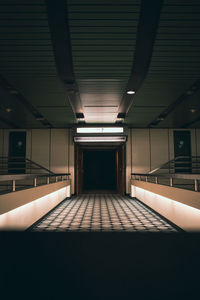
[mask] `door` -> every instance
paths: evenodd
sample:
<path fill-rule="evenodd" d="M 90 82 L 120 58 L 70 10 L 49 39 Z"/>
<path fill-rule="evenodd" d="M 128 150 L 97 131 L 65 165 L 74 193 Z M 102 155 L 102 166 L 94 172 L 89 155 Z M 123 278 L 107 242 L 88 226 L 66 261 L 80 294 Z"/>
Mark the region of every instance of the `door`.
<path fill-rule="evenodd" d="M 9 148 L 8 167 L 8 173 L 12 173 L 16 174 L 25 173 L 26 171 L 25 156 L 26 158 L 26 132 L 10 132 L 9 139 Z"/>
<path fill-rule="evenodd" d="M 83 184 L 84 190 L 103 190 L 116 191 L 116 163 L 115 150 L 109 149 L 98 149 L 96 150 L 90 149 L 88 150 L 84 150 L 84 161 L 83 168 L 84 166 L 83 180 Z"/>
<path fill-rule="evenodd" d="M 190 131 L 174 131 L 174 147 L 175 167 L 175 172 L 178 173 L 191 173 L 192 169 L 191 160 L 191 146 Z"/>
<path fill-rule="evenodd" d="M 76 176 L 76 194 L 78 195 L 82 193 L 83 189 L 83 149 L 78 145 L 76 145 Z"/>
<path fill-rule="evenodd" d="M 116 151 L 116 166 L 117 184 L 117 190 L 119 194 L 124 195 L 124 183 L 125 185 L 124 177 L 125 173 L 124 166 L 125 166 L 124 161 L 124 145 L 121 145 Z"/>

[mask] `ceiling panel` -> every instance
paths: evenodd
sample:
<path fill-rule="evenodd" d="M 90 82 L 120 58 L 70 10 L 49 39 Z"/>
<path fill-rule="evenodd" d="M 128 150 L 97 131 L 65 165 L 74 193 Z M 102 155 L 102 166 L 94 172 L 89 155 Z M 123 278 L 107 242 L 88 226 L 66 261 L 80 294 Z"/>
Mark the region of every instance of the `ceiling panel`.
<path fill-rule="evenodd" d="M 163 107 L 163 110 L 173 102 L 181 95 L 199 78 L 200 72 L 200 5 L 199 1 L 191 0 L 180 1 L 178 0 L 165 0 L 163 6 L 160 18 L 160 22 L 155 42 L 148 74 L 139 92 L 134 97 L 133 104 L 127 117 L 126 122 L 135 126 L 134 119 L 129 116 L 136 115 L 137 111 L 136 107 L 140 105 L 144 107 L 153 106 L 158 106 Z M 159 123 L 159 127 L 166 127 L 171 126 L 178 127 L 188 119 L 190 119 L 190 117 L 186 110 L 184 114 L 182 109 L 180 117 L 175 117 L 173 122 L 163 121 Z M 146 127 L 163 111 L 156 111 L 153 113 L 149 113 L 152 119 L 146 116 L 143 116 L 143 126 Z M 182 119 L 182 123 L 178 121 Z"/>
<path fill-rule="evenodd" d="M 46 11 L 45 0 L 29 1 L 20 1 L 6 0 L 0 2 L 0 63 L 1 73 L 7 80 L 11 84 L 40 112 L 54 127 L 59 127 L 61 123 L 63 127 L 75 122 L 74 114 L 67 99 L 65 90 L 58 78 L 57 73 Z M 21 117 L 16 121 L 21 125 L 28 128 L 42 125 L 39 121 L 34 122 L 30 121 L 32 117 L 27 113 L 28 118 L 24 119 L 22 112 L 13 110 L 12 114 L 14 119 Z M 52 109 L 60 111 L 62 106 L 63 112 L 61 119 L 59 122 L 59 115 L 49 113 Z M 51 118 L 51 122 L 47 119 Z"/>
<path fill-rule="evenodd" d="M 76 1 L 69 1 L 68 14 L 69 19 L 71 39 L 74 69 L 79 88 L 80 95 L 86 122 L 114 123 L 117 116 L 117 111 L 121 101 L 131 70 L 136 42 L 136 36 L 140 7 L 140 1 L 132 1 L 128 0 L 122 1 L 115 1 L 111 0 L 105 1 Z M 96 105 L 95 114 L 91 114 L 87 108 L 92 105 Z M 110 112 L 110 106 L 115 106 L 115 112 Z M 107 113 L 102 113 L 107 105 Z"/>

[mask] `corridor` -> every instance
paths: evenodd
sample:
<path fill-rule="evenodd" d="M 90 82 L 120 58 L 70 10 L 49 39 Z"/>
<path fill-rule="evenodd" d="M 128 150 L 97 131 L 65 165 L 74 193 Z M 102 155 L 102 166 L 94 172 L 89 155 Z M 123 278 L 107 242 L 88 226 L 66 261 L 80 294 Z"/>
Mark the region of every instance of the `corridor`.
<path fill-rule="evenodd" d="M 161 232 L 175 232 L 178 230 L 170 224 L 140 202 L 140 201 L 121 196 L 117 194 L 87 193 L 89 194 L 83 194 L 70 200 L 65 200 L 53 210 L 45 216 L 30 229 L 34 231 L 124 231 L 131 232 L 138 231 Z"/>

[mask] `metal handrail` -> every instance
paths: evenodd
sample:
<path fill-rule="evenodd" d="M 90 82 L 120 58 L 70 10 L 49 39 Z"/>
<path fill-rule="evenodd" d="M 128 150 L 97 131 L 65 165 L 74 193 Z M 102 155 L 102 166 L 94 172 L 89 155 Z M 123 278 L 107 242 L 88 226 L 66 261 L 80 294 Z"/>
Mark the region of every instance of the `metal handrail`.
<path fill-rule="evenodd" d="M 0 156 L 0 174 L 10 174 L 11 172 L 16 173 L 18 170 L 21 174 L 23 170 L 25 174 L 37 173 L 36 172 L 36 171 L 54 175 L 54 172 L 53 172 L 37 163 L 23 156 L 17 156 L 19 157 L 11 156 Z"/>
<path fill-rule="evenodd" d="M 140 173 L 131 173 L 131 178 L 132 179 L 149 182 L 149 178 L 153 178 L 154 180 L 155 181 L 150 183 L 152 183 L 159 184 L 157 183 L 161 184 L 159 179 L 168 179 L 169 186 L 172 187 L 180 185 L 180 183 L 179 184 L 175 184 L 174 180 L 176 179 L 191 180 L 193 181 L 194 189 L 194 191 L 198 192 L 199 190 L 199 188 L 200 174 L 182 174 L 184 173 L 178 174 L 158 174 Z M 182 183 L 181 185 L 187 186 L 186 185 L 186 184 Z M 133 177 L 134 175 L 134 178 L 132 178 Z M 144 181 L 143 179 L 144 177 Z"/>
<path fill-rule="evenodd" d="M 6 191 L 7 192 L 14 192 L 16 191 L 17 181 L 21 180 L 25 180 L 32 179 L 33 181 L 30 187 L 35 187 L 38 185 L 37 182 L 38 178 L 46 178 L 46 182 L 42 184 L 50 184 L 50 178 L 55 177 L 55 181 L 53 182 L 58 182 L 60 178 L 60 181 L 67 180 L 68 180 L 71 173 L 56 173 L 54 174 L 16 174 L 0 175 L 0 182 L 11 182 L 11 189 L 7 190 Z M 27 186 L 26 184 L 22 184 L 22 189 Z M 6 192 L 5 191 L 4 189 L 2 192 Z M 1 183 L 0 185 L 1 187 Z"/>
<path fill-rule="evenodd" d="M 166 172 L 167 174 L 172 173 L 172 174 L 176 172 L 177 174 L 180 170 L 180 173 L 182 173 L 182 171 L 187 170 L 188 172 L 189 173 L 200 174 L 200 156 L 179 156 L 175 158 L 150 171 L 149 174 L 158 174 L 161 172 Z"/>

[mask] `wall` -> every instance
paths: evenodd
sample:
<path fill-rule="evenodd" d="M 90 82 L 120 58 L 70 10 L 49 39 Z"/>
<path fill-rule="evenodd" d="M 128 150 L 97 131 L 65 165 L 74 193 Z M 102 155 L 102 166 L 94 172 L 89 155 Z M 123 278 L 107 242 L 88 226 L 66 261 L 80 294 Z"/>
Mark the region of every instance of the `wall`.
<path fill-rule="evenodd" d="M 174 159 L 173 130 L 182 130 L 180 129 L 128 129 L 128 140 L 126 146 L 126 164 L 127 162 L 126 171 L 126 193 L 130 194 L 130 185 L 131 173 L 147 173 L 162 165 L 170 160 Z M 189 129 L 191 136 L 191 152 L 193 156 L 200 155 L 200 129 Z"/>
<path fill-rule="evenodd" d="M 199 193 L 197 192 L 156 184 L 136 180 L 132 180 L 131 193 L 131 197 L 135 197 L 169 220 L 181 228 L 185 231 L 200 231 L 200 210 Z"/>
<path fill-rule="evenodd" d="M 0 152 L 0 156 L 8 156 L 9 142 L 9 131 L 26 131 L 26 157 L 56 173 L 71 173 L 72 184 L 71 189 L 73 195 L 74 193 L 74 147 L 72 137 L 72 133 L 71 129 L 27 129 L 21 130 L 9 129 L 0 129 L 0 145 L 1 143 Z"/>
<path fill-rule="evenodd" d="M 30 227 L 34 223 L 42 217 L 66 198 L 66 197 L 70 197 L 70 182 L 68 181 L 56 182 L 58 183 L 49 184 L 15 192 L 2 195 L 0 195 L 0 230 L 24 230 Z"/>

